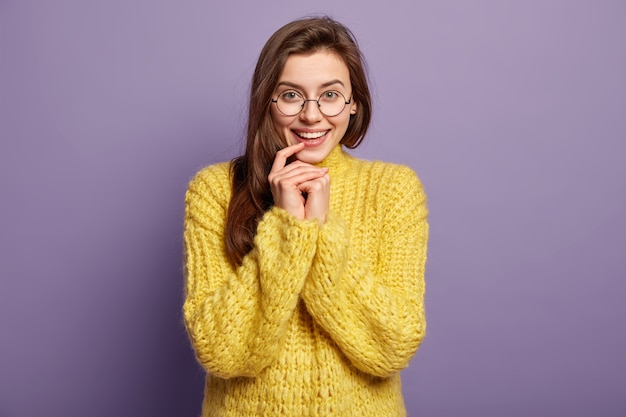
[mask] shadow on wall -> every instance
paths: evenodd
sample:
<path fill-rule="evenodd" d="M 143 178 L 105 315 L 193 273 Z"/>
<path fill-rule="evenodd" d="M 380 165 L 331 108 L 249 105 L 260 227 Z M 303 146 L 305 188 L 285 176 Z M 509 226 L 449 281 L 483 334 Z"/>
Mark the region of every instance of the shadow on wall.
<path fill-rule="evenodd" d="M 184 288 L 182 230 L 184 191 L 190 174 L 170 171 L 175 183 L 158 182 L 163 188 L 161 194 L 130 215 L 134 221 L 130 227 L 137 227 L 132 233 L 123 233 L 124 225 L 116 225 L 114 242 L 110 241 L 108 262 L 99 260 L 100 264 L 116 264 L 106 266 L 108 277 L 122 277 L 102 287 L 108 292 L 103 303 L 117 303 L 118 312 L 110 313 L 104 305 L 100 305 L 101 322 L 106 328 L 103 343 L 109 343 L 111 351 L 111 368 L 101 361 L 98 366 L 106 375 L 106 379 L 95 386 L 107 391 L 94 395 L 99 403 L 109 396 L 112 401 L 90 416 L 117 417 L 153 416 L 160 417 L 200 415 L 204 384 L 204 372 L 195 359 L 182 321 L 182 308 Z M 86 401 L 85 405 L 94 406 L 93 401 Z M 158 207 L 150 211 L 149 206 Z"/>
<path fill-rule="evenodd" d="M 135 415 L 148 415 L 158 417 L 185 416 L 199 416 L 203 397 L 204 379 L 204 372 L 196 360 L 183 324 L 182 311 L 182 304 L 184 300 L 184 284 L 182 244 L 182 204 L 176 216 L 168 216 L 166 238 L 157 250 L 157 261 L 153 271 L 158 271 L 150 280 L 159 284 L 151 303 L 155 314 L 155 318 L 144 317 L 144 322 L 151 322 L 156 328 L 153 354 L 150 359 L 151 365 L 142 367 L 151 374 L 140 377 L 140 381 L 145 382 L 152 381 L 152 389 L 147 389 L 143 398 L 151 404 L 138 410 Z M 141 345 L 146 346 L 145 342 Z"/>
<path fill-rule="evenodd" d="M 100 401 L 109 396 L 113 397 L 111 402 L 96 412 L 88 415 L 107 417 L 113 416 L 122 417 L 149 416 L 160 417 L 185 416 L 199 416 L 203 397 L 204 372 L 195 359 L 182 321 L 183 285 L 181 229 L 179 220 L 169 218 L 167 229 L 158 231 L 160 243 L 146 242 L 146 246 L 152 244 L 154 260 L 144 260 L 128 265 L 129 269 L 134 268 L 139 277 L 129 290 L 132 294 L 125 296 L 123 308 L 127 317 L 118 317 L 113 320 L 121 327 L 118 341 L 114 342 L 112 355 L 113 369 L 105 370 L 109 380 L 98 385 L 107 391 L 98 395 Z M 113 332 L 109 331 L 109 338 Z"/>
<path fill-rule="evenodd" d="M 137 350 L 146 349 L 146 358 L 142 358 L 142 363 L 137 369 L 143 370 L 143 374 L 135 376 L 137 383 L 147 385 L 141 392 L 142 400 L 138 401 L 129 396 L 128 401 L 135 407 L 123 407 L 118 414 L 109 415 L 170 417 L 175 416 L 200 416 L 202 402 L 205 373 L 196 360 L 185 330 L 182 317 L 182 306 L 184 299 L 183 240 L 184 195 L 189 181 L 201 167 L 232 158 L 237 153 L 238 141 L 221 141 L 218 146 L 200 135 L 199 139 L 188 147 L 181 155 L 173 156 L 181 150 L 174 149 L 167 159 L 157 165 L 169 167 L 166 174 L 158 173 L 155 181 L 160 189 L 153 203 L 156 208 L 153 217 L 145 222 L 143 236 L 137 244 L 150 249 L 141 253 L 143 259 L 131 261 L 133 267 L 142 269 L 139 273 L 143 281 L 139 283 L 138 294 L 148 294 L 147 306 L 150 311 L 142 313 L 140 308 L 132 307 L 131 311 L 141 314 L 136 325 L 155 326 L 144 333 L 150 339 L 129 341 L 137 355 L 144 356 Z M 216 138 L 226 138 L 232 136 L 216 121 L 211 123 Z"/>
<path fill-rule="evenodd" d="M 183 416 L 196 416 L 200 415 L 204 384 L 204 372 L 196 361 L 183 324 L 181 308 L 183 298 L 182 260 L 182 256 L 164 263 L 163 276 L 156 279 L 166 282 L 168 276 L 170 284 L 159 293 L 163 299 L 161 304 L 162 308 L 158 322 L 160 326 L 158 347 L 154 359 L 155 371 L 154 392 L 146 394 L 154 395 L 154 405 L 151 409 L 150 415 L 160 417 Z M 182 277 L 179 281 L 170 279 L 174 276 Z M 173 253 L 169 249 L 167 253 Z"/>

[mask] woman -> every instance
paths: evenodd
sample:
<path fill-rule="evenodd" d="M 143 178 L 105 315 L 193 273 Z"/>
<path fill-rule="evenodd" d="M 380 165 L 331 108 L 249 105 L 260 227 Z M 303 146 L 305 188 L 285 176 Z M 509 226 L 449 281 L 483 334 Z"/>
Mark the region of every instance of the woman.
<path fill-rule="evenodd" d="M 424 192 L 414 172 L 403 165 L 357 160 L 342 149 L 360 145 L 371 118 L 371 99 L 360 52 L 351 31 L 328 17 L 303 19 L 287 24 L 271 36 L 261 52 L 252 80 L 245 154 L 230 162 L 203 168 L 190 183 L 186 198 L 185 233 L 186 275 L 185 324 L 197 358 L 207 372 L 203 416 L 405 416 L 399 373 L 416 351 L 425 333 L 423 298 L 428 226 Z"/>

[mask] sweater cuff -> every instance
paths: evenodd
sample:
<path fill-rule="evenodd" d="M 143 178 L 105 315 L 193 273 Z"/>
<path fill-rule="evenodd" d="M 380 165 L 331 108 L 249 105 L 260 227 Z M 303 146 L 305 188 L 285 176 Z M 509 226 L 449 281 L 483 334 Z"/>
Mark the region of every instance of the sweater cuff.
<path fill-rule="evenodd" d="M 298 270 L 306 273 L 310 267 L 315 251 L 319 228 L 317 221 L 305 220 L 299 220 L 281 208 L 274 207 L 266 212 L 258 224 L 255 240 L 255 246 L 263 263 L 262 267 L 273 271 L 285 268 L 294 272 Z"/>
<path fill-rule="evenodd" d="M 347 262 L 349 242 L 349 231 L 341 217 L 333 213 L 329 213 L 325 222 L 320 228 L 317 238 L 317 246 L 308 280 L 303 290 L 308 293 L 304 297 L 311 296 L 315 298 L 320 297 L 324 299 L 332 298 L 336 287 L 340 285 Z"/>

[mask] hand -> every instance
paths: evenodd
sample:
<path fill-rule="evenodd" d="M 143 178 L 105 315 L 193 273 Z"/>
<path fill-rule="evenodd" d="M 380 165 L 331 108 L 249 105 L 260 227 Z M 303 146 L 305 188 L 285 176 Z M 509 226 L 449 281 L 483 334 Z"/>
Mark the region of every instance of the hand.
<path fill-rule="evenodd" d="M 330 179 L 328 173 L 328 168 L 320 168 L 298 160 L 286 165 L 288 158 L 304 148 L 303 142 L 281 149 L 277 153 L 268 178 L 275 205 L 285 210 L 298 219 L 317 219 L 321 224 L 325 221 L 330 199 Z"/>

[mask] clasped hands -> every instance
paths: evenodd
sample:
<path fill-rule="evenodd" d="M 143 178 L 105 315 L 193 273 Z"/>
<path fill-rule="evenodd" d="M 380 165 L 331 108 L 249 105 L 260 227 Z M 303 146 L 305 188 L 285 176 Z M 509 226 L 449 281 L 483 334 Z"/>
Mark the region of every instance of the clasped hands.
<path fill-rule="evenodd" d="M 303 142 L 283 148 L 277 152 L 268 178 L 274 201 L 274 205 L 283 209 L 298 219 L 317 219 L 320 224 L 324 223 L 328 212 L 330 197 L 330 178 L 328 172 L 328 168 L 315 166 L 298 160 L 287 164 L 288 158 L 305 148 Z"/>

